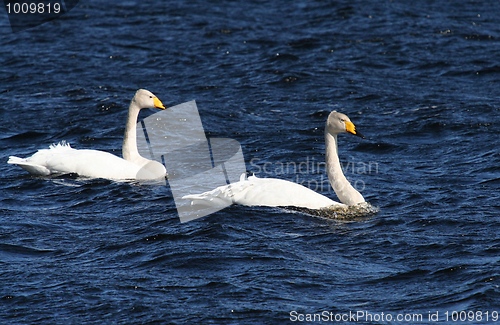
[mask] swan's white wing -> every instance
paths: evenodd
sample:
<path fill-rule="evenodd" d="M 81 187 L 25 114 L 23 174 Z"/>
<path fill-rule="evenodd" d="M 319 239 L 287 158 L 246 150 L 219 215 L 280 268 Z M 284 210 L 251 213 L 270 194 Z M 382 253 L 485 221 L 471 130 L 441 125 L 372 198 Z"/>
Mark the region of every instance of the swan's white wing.
<path fill-rule="evenodd" d="M 106 152 L 95 150 L 73 150 L 75 151 L 62 154 L 51 155 L 47 160 L 48 168 L 58 173 L 76 173 L 81 176 L 95 178 L 120 179 L 135 179 L 138 173 L 141 168 L 133 163 L 125 160 L 112 154 Z"/>
<path fill-rule="evenodd" d="M 247 179 L 243 179 L 238 182 L 219 187 L 213 190 L 199 194 L 187 195 L 182 198 L 191 200 L 193 204 L 201 204 L 213 206 L 226 206 L 229 204 L 236 204 L 250 206 L 263 206 L 282 207 L 289 206 L 302 207 L 312 209 L 318 209 L 328 207 L 334 205 L 342 205 L 312 190 L 294 182 L 273 178 L 259 178 L 255 176 L 251 176 Z"/>
<path fill-rule="evenodd" d="M 30 157 L 26 158 L 11 157 L 7 163 L 18 165 L 34 175 L 42 175 L 75 173 L 82 177 L 117 179 L 135 179 L 141 167 L 107 152 L 95 150 L 76 150 L 65 144 L 59 144 L 48 149 L 40 150 Z"/>

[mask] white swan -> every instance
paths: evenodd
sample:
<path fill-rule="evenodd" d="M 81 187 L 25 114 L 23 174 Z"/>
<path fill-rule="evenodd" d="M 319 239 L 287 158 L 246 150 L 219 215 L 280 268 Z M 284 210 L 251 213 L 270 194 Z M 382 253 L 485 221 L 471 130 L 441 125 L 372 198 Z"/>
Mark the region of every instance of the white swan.
<path fill-rule="evenodd" d="M 327 197 L 299 184 L 284 180 L 272 178 L 258 178 L 254 176 L 247 177 L 244 173 L 238 182 L 219 187 L 213 190 L 199 194 L 185 195 L 183 199 L 191 200 L 192 205 L 199 204 L 213 206 L 227 206 L 231 204 L 236 204 L 250 206 L 293 207 L 315 210 L 333 207 L 346 208 L 350 206 L 358 205 L 365 202 L 363 197 L 349 182 L 343 174 L 337 151 L 337 134 L 345 132 L 364 137 L 356 129 L 354 125 L 346 115 L 333 110 L 328 117 L 325 129 L 326 153 L 326 164 L 329 181 L 341 203 L 336 202 Z"/>
<path fill-rule="evenodd" d="M 21 158 L 13 156 L 9 157 L 8 163 L 18 165 L 32 174 L 43 176 L 54 174 L 62 174 L 75 173 L 83 177 L 113 179 L 117 180 L 138 179 L 153 179 L 164 177 L 166 173 L 165 167 L 161 163 L 144 158 L 138 153 L 136 138 L 136 124 L 140 110 L 144 108 L 154 108 L 165 109 L 164 105 L 154 94 L 147 90 L 139 89 L 131 101 L 129 108 L 122 150 L 123 159 L 107 152 L 95 150 L 84 149 L 80 150 L 74 149 L 64 142 L 40 150 L 28 158 Z"/>

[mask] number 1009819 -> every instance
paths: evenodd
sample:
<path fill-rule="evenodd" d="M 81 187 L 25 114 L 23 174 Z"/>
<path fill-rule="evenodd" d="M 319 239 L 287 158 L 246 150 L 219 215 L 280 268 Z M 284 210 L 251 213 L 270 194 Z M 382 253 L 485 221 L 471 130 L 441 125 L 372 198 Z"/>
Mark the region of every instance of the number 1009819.
<path fill-rule="evenodd" d="M 64 10 L 59 2 L 17 2 L 13 3 L 9 2 L 5 4 L 5 6 L 8 14 L 24 14 L 22 15 L 31 14 L 58 14 L 64 12 Z"/>

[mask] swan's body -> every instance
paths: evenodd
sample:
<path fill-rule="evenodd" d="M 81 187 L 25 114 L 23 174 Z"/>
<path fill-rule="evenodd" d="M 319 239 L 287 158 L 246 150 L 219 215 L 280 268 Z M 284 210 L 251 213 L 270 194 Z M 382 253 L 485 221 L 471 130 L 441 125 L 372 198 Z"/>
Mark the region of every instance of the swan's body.
<path fill-rule="evenodd" d="M 247 177 L 246 173 L 241 175 L 240 181 L 228 185 L 217 187 L 216 189 L 204 193 L 184 196 L 183 198 L 192 200 L 192 204 L 203 204 L 218 207 L 224 207 L 232 204 L 236 204 L 248 206 L 260 206 L 283 207 L 296 206 L 311 209 L 316 209 L 334 206 L 342 206 L 344 205 L 334 201 L 327 197 L 299 184 L 281 179 L 271 178 L 259 178 L 254 175 Z"/>
<path fill-rule="evenodd" d="M 165 167 L 161 163 L 149 160 L 139 155 L 136 142 L 136 124 L 139 111 L 143 108 L 165 108 L 159 99 L 149 91 L 140 88 L 136 93 L 130 104 L 122 149 L 123 159 L 108 152 L 86 149 L 80 150 L 74 149 L 64 142 L 57 145 L 51 145 L 49 149 L 41 149 L 29 158 L 10 157 L 8 163 L 17 165 L 35 175 L 46 176 L 54 174 L 64 174 L 75 173 L 83 177 L 113 179 L 117 180 L 138 179 L 153 179 L 164 177 L 166 173 Z"/>
<path fill-rule="evenodd" d="M 347 132 L 355 135 L 362 136 L 356 129 L 354 125 L 346 115 L 333 111 L 328 118 L 325 129 L 326 153 L 326 164 L 329 180 L 341 203 L 336 202 L 327 197 L 299 184 L 284 180 L 272 178 L 258 178 L 254 176 L 246 177 L 242 175 L 239 182 L 229 184 L 201 194 L 186 195 L 182 198 L 191 200 L 193 204 L 201 204 L 215 206 L 226 206 L 231 203 L 249 206 L 294 207 L 317 210 L 333 207 L 344 207 L 356 205 L 366 202 L 363 197 L 348 181 L 343 174 L 337 151 L 337 137 L 339 133 Z"/>

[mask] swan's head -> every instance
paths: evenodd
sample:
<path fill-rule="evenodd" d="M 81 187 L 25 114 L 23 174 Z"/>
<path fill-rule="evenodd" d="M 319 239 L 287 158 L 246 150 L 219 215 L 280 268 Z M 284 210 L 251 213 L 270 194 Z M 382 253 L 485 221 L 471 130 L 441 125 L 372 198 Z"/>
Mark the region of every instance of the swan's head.
<path fill-rule="evenodd" d="M 360 137 L 365 138 L 362 134 L 357 131 L 355 125 L 351 121 L 347 115 L 334 111 L 329 114 L 327 121 L 326 126 L 328 133 L 333 134 L 337 134 L 345 132 L 353 134 Z"/>
<path fill-rule="evenodd" d="M 158 97 L 156 96 L 151 92 L 147 90 L 143 89 L 139 89 L 136 93 L 133 99 L 133 101 L 137 104 L 139 108 L 153 108 L 166 109 L 165 107 Z"/>

